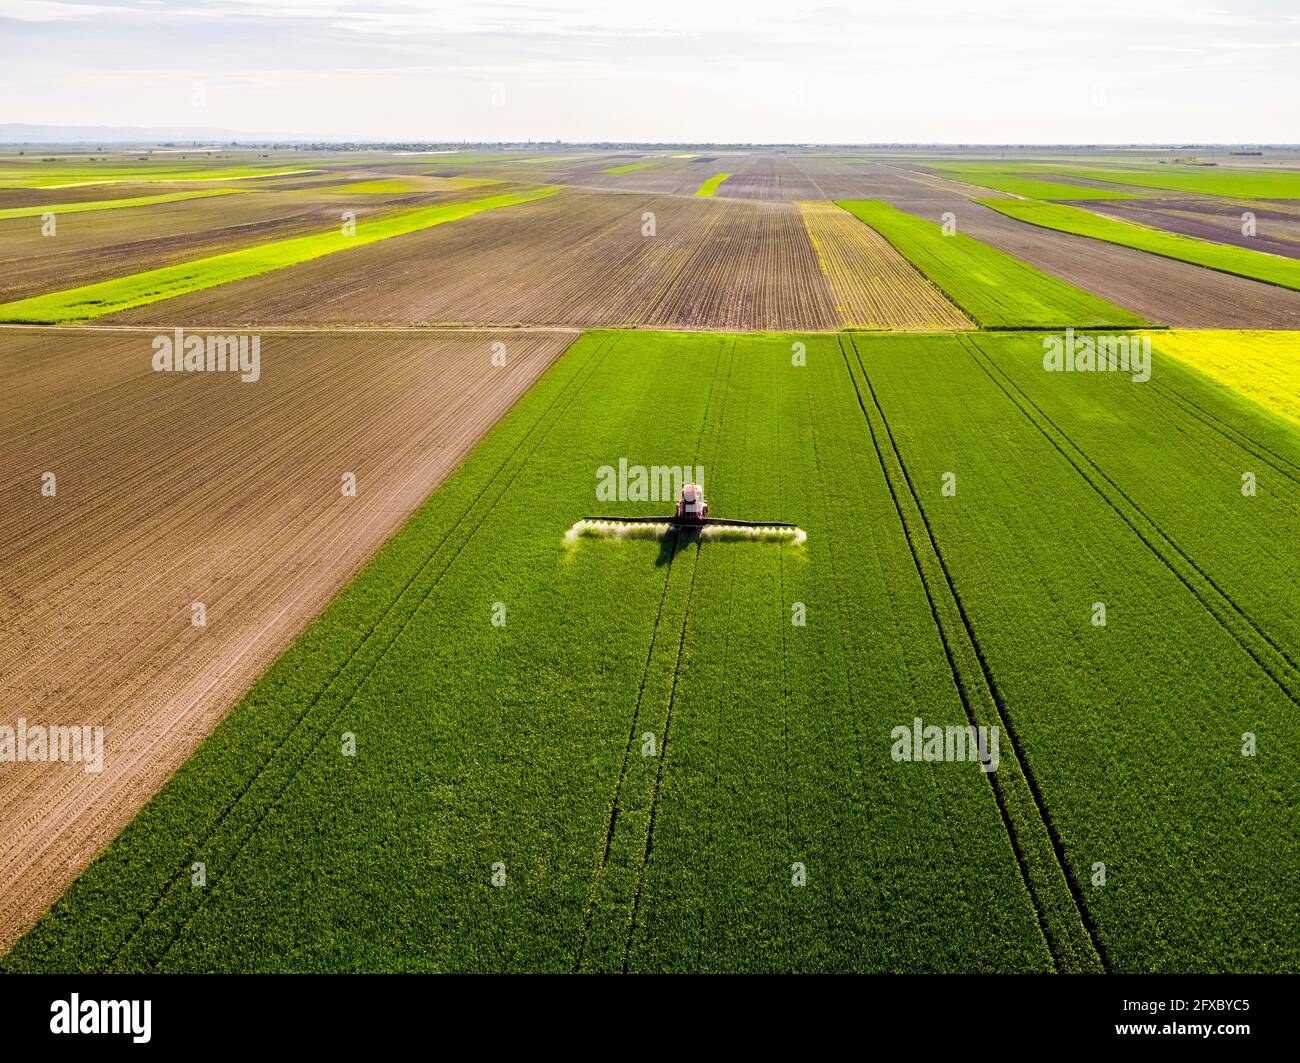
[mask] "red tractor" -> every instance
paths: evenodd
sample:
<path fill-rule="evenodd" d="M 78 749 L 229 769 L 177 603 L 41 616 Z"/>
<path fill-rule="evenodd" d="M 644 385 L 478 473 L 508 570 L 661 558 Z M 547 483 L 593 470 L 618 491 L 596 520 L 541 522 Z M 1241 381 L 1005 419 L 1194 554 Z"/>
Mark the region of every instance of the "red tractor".
<path fill-rule="evenodd" d="M 702 486 L 695 484 L 685 484 L 682 489 L 681 495 L 677 503 L 674 523 L 688 525 L 703 524 L 708 515 L 708 505 L 703 495 Z"/>

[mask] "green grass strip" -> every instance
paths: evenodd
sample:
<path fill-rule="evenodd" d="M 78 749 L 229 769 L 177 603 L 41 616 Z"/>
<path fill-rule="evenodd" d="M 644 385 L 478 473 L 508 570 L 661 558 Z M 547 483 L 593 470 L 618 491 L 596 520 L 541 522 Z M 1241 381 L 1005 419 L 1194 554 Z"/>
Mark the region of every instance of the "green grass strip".
<path fill-rule="evenodd" d="M 1132 186 L 1192 193 L 1244 198 L 1300 199 L 1300 171 L 1256 172 L 1221 170 L 1215 167 L 1181 167 L 1159 166 L 1147 170 L 1138 171 L 1107 170 L 1082 167 L 1069 171 L 1069 175 L 1122 183 Z"/>
<path fill-rule="evenodd" d="M 1046 228 L 1096 239 L 1177 260 L 1295 290 L 1300 290 L 1300 260 L 1235 246 L 1214 243 L 1129 222 L 1108 218 L 1082 208 L 1037 202 L 1001 200 L 985 200 L 983 204 L 1010 217 Z"/>
<path fill-rule="evenodd" d="M 244 193 L 252 190 L 246 189 L 204 189 L 130 198 L 33 206 L 0 209 L 0 220 L 38 216 L 48 213 L 64 214 L 147 206 L 166 203 Z"/>
<path fill-rule="evenodd" d="M 1300 199 L 1300 170 L 1251 170 L 1224 168 L 1219 166 L 1148 163 L 1124 159 L 1083 159 L 1076 161 L 1047 162 L 1029 161 L 1020 162 L 971 160 L 958 163 L 915 160 L 920 164 L 950 173 L 960 172 L 993 176 L 1010 172 L 1072 177 L 1102 181 L 1130 189 L 1138 188 L 1245 198 Z"/>
<path fill-rule="evenodd" d="M 1105 156 L 1074 160 L 1048 161 L 983 160 L 939 161 L 923 158 L 905 160 L 923 167 L 943 171 L 945 176 L 954 176 L 958 173 L 978 174 L 992 178 L 1011 173 L 1037 174 L 1081 178 L 1114 184 L 1122 192 L 1138 188 L 1243 198 L 1300 199 L 1300 170 L 1256 170 L 1234 169 L 1211 165 L 1161 163 Z M 985 182 L 971 180 L 973 184 L 996 187 Z M 857 160 L 870 165 L 873 160 Z M 1064 198 L 1053 196 L 1032 198 Z"/>
<path fill-rule="evenodd" d="M 51 324 L 83 321 L 266 273 L 331 254 L 464 218 L 484 211 L 526 203 L 557 193 L 560 189 L 551 187 L 454 203 L 430 206 L 363 223 L 355 235 L 346 236 L 338 229 L 266 244 L 0 305 L 0 322 Z"/>
<path fill-rule="evenodd" d="M 324 190 L 334 193 L 365 194 L 393 194 L 424 193 L 465 190 L 499 184 L 503 182 L 494 179 L 457 176 L 453 177 L 424 176 L 412 179 L 401 178 L 359 181 L 337 186 L 330 186 Z"/>
<path fill-rule="evenodd" d="M 838 204 L 880 233 L 982 328 L 1128 327 L 1145 323 L 1137 315 L 1039 270 L 1017 258 L 957 231 L 946 237 L 938 225 L 878 201 L 842 201 Z"/>
<path fill-rule="evenodd" d="M 620 165 L 599 170 L 599 172 L 605 174 L 620 174 L 634 171 L 646 168 L 656 164 L 656 160 L 650 160 Z"/>
<path fill-rule="evenodd" d="M 1135 193 L 1076 185 L 1021 176 L 1015 173 L 990 173 L 983 171 L 953 170 L 938 168 L 944 178 L 1036 200 L 1090 200 L 1094 199 L 1119 200 L 1138 198 Z"/>
<path fill-rule="evenodd" d="M 93 167 L 61 168 L 45 167 L 0 167 L 0 188 L 45 188 L 52 189 L 92 185 L 122 183 L 182 182 L 244 180 L 265 177 L 281 177 L 316 172 L 320 170 L 306 168 L 242 166 L 204 169 L 132 167 Z"/>
<path fill-rule="evenodd" d="M 715 196 L 718 188 L 722 183 L 733 175 L 729 173 L 720 173 L 713 176 L 701 185 L 695 196 L 711 197 Z"/>
<path fill-rule="evenodd" d="M 401 194 L 433 191 L 434 187 L 430 183 L 398 178 L 385 180 L 366 180 L 334 186 L 329 186 L 325 189 L 330 192 L 339 192 L 369 194 Z"/>

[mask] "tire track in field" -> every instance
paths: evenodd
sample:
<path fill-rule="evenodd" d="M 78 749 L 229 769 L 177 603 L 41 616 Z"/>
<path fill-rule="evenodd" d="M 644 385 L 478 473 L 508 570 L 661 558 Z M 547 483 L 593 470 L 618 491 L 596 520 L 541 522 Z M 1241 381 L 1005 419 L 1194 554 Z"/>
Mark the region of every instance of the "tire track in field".
<path fill-rule="evenodd" d="M 1061 837 L 1051 817 L 975 631 L 883 411 L 856 346 L 853 351 L 870 398 L 870 411 L 851 367 L 844 337 L 839 343 L 861 409 L 931 611 L 954 683 L 971 727 L 979 726 L 980 717 L 966 684 L 973 686 L 975 695 L 989 703 L 1009 741 L 1026 786 L 1024 791 L 1012 790 L 1013 782 L 1004 781 L 1001 771 L 983 773 L 987 777 L 1049 953 L 1057 970 L 1112 970 L 1107 952 L 1070 868 Z M 929 547 L 925 551 L 942 576 L 943 584 L 934 587 L 908 524 L 900 494 L 875 425 L 871 409 L 880 422 L 882 433 L 922 526 Z M 952 631 L 944 624 L 937 594 L 954 609 L 959 623 Z M 1036 825 L 1045 831 L 1050 844 L 1050 856 L 1030 835 Z M 967 646 L 978 667 L 974 676 L 957 658 Z M 1069 914 L 1076 919 L 1086 941 L 1070 940 L 1079 934 L 1058 916 Z M 1031 818 L 1024 836 L 1017 822 L 1017 811 Z M 1051 879 L 1058 875 L 1070 897 L 1067 903 Z"/>
<path fill-rule="evenodd" d="M 210 842 L 296 734 L 304 727 L 312 713 L 397 608 L 410 589 L 428 572 L 446 543 L 497 482 L 500 475 L 540 429 L 561 400 L 565 400 L 561 412 L 567 410 L 582 389 L 575 384 L 589 380 L 613 345 L 609 339 L 591 355 L 589 365 L 574 374 L 498 467 L 455 522 L 451 523 L 429 554 L 350 651 L 346 659 L 331 674 L 244 785 L 191 850 L 183 866 L 109 958 L 106 968 L 110 970 L 188 874 L 191 860 Z M 403 632 L 471 538 L 499 502 L 528 458 L 521 459 L 506 485 L 489 504 L 486 512 L 403 620 L 396 631 L 349 692 L 303 755 L 299 758 L 276 793 L 276 800 L 284 793 L 333 721 L 351 702 L 390 647 Z M 181 925 L 155 963 L 157 967 L 216 890 L 208 892 Z M 275 803 L 271 801 L 227 862 L 227 867 L 232 867 Z M 529 457 L 554 424 L 556 417 L 528 450 Z"/>
<path fill-rule="evenodd" d="M 781 608 L 781 690 L 784 776 L 782 791 L 785 816 L 785 836 L 789 843 L 792 833 L 790 765 L 789 691 L 787 647 L 787 626 L 784 622 L 783 608 L 789 600 L 785 588 L 784 544 L 780 544 L 778 555 L 778 583 Z M 786 462 L 778 461 L 776 466 L 777 472 L 777 497 L 781 499 L 789 498 L 786 487 Z M 779 455 L 783 453 L 781 441 L 781 419 L 779 412 L 773 419 L 775 442 L 775 452 Z M 806 847 L 801 843 L 793 848 L 797 851 L 803 851 Z"/>
<path fill-rule="evenodd" d="M 725 616 L 727 620 L 718 693 L 714 708 L 714 730 L 719 733 L 723 732 L 725 679 L 732 659 L 734 626 L 730 623 L 735 607 L 735 587 L 738 562 L 733 555 L 728 575 Z M 705 896 L 712 895 L 709 886 L 713 864 L 711 857 L 715 840 L 713 807 L 706 809 L 707 829 L 702 855 L 705 884 Z M 695 957 L 695 971 L 699 972 L 703 965 L 707 903 L 701 897 L 698 917 Z M 716 755 L 712 760 L 712 770 L 709 786 L 711 791 L 717 791 L 721 775 Z"/>
<path fill-rule="evenodd" d="M 1166 397 L 1180 405 L 1186 413 L 1229 441 L 1268 464 L 1277 472 L 1297 486 L 1300 486 L 1300 466 L 1274 451 L 1245 432 L 1231 425 L 1183 394 L 1153 378 L 1148 384 L 1153 385 L 1156 393 Z"/>
<path fill-rule="evenodd" d="M 697 536 L 695 540 L 695 552 L 691 556 L 691 577 L 678 638 L 678 646 L 670 694 L 668 702 L 650 806 L 644 854 L 635 889 L 630 920 L 626 937 L 622 969 L 625 974 L 629 972 L 633 944 L 643 887 L 653 847 L 654 830 L 658 811 L 658 802 L 670 749 L 670 732 L 678 685 L 694 588 L 699 567 L 699 554 L 702 547 L 702 539 Z"/>
<path fill-rule="evenodd" d="M 645 846 L 633 896 L 632 909 L 625 940 L 622 973 L 629 973 L 634 938 L 644 884 L 653 848 L 653 835 L 659 807 L 659 799 L 670 749 L 669 741 L 673 712 L 680 675 L 692 599 L 699 566 L 699 557 L 703 540 L 698 534 L 695 538 L 695 551 L 691 558 L 691 572 L 681 624 L 658 761 L 649 809 Z M 725 420 L 731 391 L 731 383 L 737 343 L 733 338 L 726 349 L 726 380 L 723 386 L 722 407 L 711 449 L 715 454 Z M 712 379 L 704 417 L 697 440 L 696 453 L 701 453 L 709 426 L 708 417 L 721 368 L 721 356 L 718 369 Z"/>
<path fill-rule="evenodd" d="M 673 542 L 645 661 L 618 777 L 614 787 L 604 847 L 596 868 L 584 913 L 583 927 L 575 955 L 573 970 L 576 974 L 581 968 L 601 885 L 612 849 L 618 820 L 619 799 L 627 774 L 641 709 L 668 590 L 671 580 L 671 570 L 681 546 L 679 532 L 675 529 L 670 532 Z"/>
<path fill-rule="evenodd" d="M 853 657 L 848 635 L 851 625 L 846 613 L 842 589 L 844 585 L 836 576 L 835 550 L 832 545 L 825 553 L 829 577 L 828 585 L 834 589 L 832 596 L 839 622 L 836 630 L 839 652 L 835 655 L 840 663 L 841 678 L 853 733 L 853 758 L 857 764 L 862 805 L 854 811 L 860 811 L 864 821 L 869 821 L 870 793 L 866 780 L 870 777 L 865 752 L 866 744 L 862 729 L 863 714 L 855 683 L 851 663 Z M 817 417 L 812 388 L 807 391 L 809 410 L 809 438 L 817 476 L 814 497 L 821 498 L 828 496 L 827 481 L 817 442 Z M 832 912 L 828 912 L 827 938 L 834 932 Z M 834 726 L 832 714 L 830 726 L 833 731 Z"/>
<path fill-rule="evenodd" d="M 1256 623 L 1217 582 L 1114 481 L 1016 382 L 976 345 L 960 338 L 973 360 L 989 378 L 1153 554 L 1193 594 L 1211 616 L 1228 632 L 1288 699 L 1300 708 L 1300 669 L 1292 655 Z M 1099 477 L 1123 500 L 1123 505 L 1097 482 Z M 1163 540 L 1168 546 L 1163 550 L 1157 539 Z M 1094 470 L 1091 476 L 1083 463 Z"/>
<path fill-rule="evenodd" d="M 682 548 L 681 532 L 674 528 L 671 532 L 673 543 L 632 717 L 619 774 L 611 801 L 609 820 L 604 848 L 596 868 L 584 913 L 584 919 L 573 968 L 575 974 L 581 969 L 594 918 L 601 887 L 612 850 L 617 828 L 621 795 L 627 776 L 646 689 L 672 573 L 672 566 Z M 722 361 L 721 357 L 712 377 L 696 446 L 698 456 L 708 425 L 708 415 L 712 405 Z M 660 743 L 659 758 L 650 814 L 653 819 L 663 761 L 667 754 L 668 729 L 666 725 Z M 723 418 L 730 391 L 731 372 L 734 364 L 736 342 L 733 338 L 727 348 L 727 379 L 723 394 Z M 686 621 L 684 616 L 668 710 L 670 715 L 675 692 Z M 634 899 L 634 908 L 638 904 L 644 870 L 644 865 L 639 877 Z M 630 928 L 624 960 L 625 970 L 631 938 Z M 697 538 L 696 556 L 692 559 L 693 566 L 698 554 L 700 542 Z M 690 586 L 694 587 L 695 571 L 693 567 Z M 686 610 L 689 615 L 689 596 Z"/>
<path fill-rule="evenodd" d="M 977 725 L 977 720 L 960 677 L 959 668 L 939 613 L 931 587 L 926 578 L 917 549 L 908 528 L 893 479 L 889 474 L 881 447 L 861 393 L 848 362 L 848 355 L 841 338 L 840 345 L 854 390 L 867 425 L 880 468 L 888 488 L 919 579 L 927 599 L 932 619 L 941 642 L 952 678 L 970 725 Z M 1003 797 L 998 786 L 991 783 L 995 800 L 1014 853 L 1024 886 L 1034 908 L 1040 932 L 1056 967 L 1057 959 L 1047 927 L 1047 918 L 1042 904 L 1033 888 L 1025 857 Z"/>
<path fill-rule="evenodd" d="M 728 573 L 726 607 L 726 634 L 723 651 L 723 660 L 714 715 L 715 730 L 720 734 L 723 730 L 725 681 L 732 658 L 735 627 L 729 622 L 735 607 L 735 588 L 739 562 L 733 554 Z M 701 899 L 697 931 L 695 968 L 697 972 L 702 968 L 706 925 L 706 903 Z M 709 857 L 714 845 L 713 810 L 711 806 L 708 810 L 708 827 L 704 851 L 703 865 L 705 869 L 706 896 L 709 892 L 707 884 L 711 877 L 712 862 Z M 749 429 L 752 418 L 747 417 L 742 420 L 740 431 L 741 468 L 748 468 L 749 450 Z M 718 758 L 713 757 L 710 790 L 716 790 L 720 777 Z M 731 394 L 729 372 L 725 403 Z M 733 369 L 735 341 L 732 343 Z"/>
<path fill-rule="evenodd" d="M 820 199 L 830 201 L 834 198 L 827 196 L 821 183 L 807 173 L 799 162 L 792 158 L 790 159 L 794 167 L 800 174 L 817 192 Z"/>

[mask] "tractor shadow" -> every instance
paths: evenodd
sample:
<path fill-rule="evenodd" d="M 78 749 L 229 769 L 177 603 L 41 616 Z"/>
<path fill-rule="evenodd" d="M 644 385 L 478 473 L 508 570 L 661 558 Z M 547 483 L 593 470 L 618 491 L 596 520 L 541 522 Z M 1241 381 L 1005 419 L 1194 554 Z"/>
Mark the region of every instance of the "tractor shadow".
<path fill-rule="evenodd" d="M 775 529 L 763 529 L 758 535 L 748 529 L 736 530 L 716 527 L 703 528 L 686 526 L 672 528 L 657 535 L 660 547 L 655 564 L 660 567 L 671 563 L 679 552 L 691 546 L 702 547 L 704 541 L 709 541 L 714 548 L 730 544 L 741 544 L 756 545 L 760 543 L 790 542 L 796 549 L 805 541 L 806 536 L 802 529 L 782 530 L 774 534 Z"/>
<path fill-rule="evenodd" d="M 656 567 L 661 567 L 671 563 L 679 551 L 693 541 L 699 541 L 699 533 L 674 527 L 659 536 L 660 550 L 655 562 Z"/>

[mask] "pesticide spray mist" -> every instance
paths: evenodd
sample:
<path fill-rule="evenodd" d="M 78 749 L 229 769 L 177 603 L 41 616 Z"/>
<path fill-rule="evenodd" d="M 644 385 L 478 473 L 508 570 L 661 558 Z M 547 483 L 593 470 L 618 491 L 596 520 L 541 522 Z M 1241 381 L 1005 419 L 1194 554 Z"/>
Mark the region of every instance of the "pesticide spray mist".
<path fill-rule="evenodd" d="M 671 523 L 627 523 L 619 521 L 593 520 L 579 520 L 567 531 L 564 538 L 567 545 L 575 545 L 580 538 L 622 539 L 660 539 L 675 528 Z M 708 525 L 690 531 L 703 539 L 722 541 L 785 541 L 795 546 L 803 544 L 807 537 L 803 528 L 770 526 L 725 526 Z"/>

